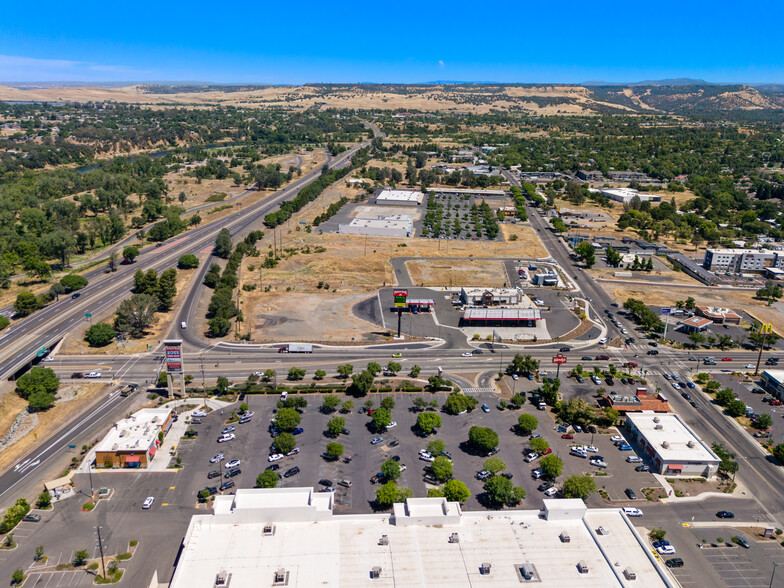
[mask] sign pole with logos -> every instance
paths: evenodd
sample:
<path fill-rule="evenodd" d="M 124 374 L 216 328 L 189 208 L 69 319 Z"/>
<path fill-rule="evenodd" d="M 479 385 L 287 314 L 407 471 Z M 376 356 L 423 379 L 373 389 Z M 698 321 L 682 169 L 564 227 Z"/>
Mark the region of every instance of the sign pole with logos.
<path fill-rule="evenodd" d="M 565 356 L 560 353 L 559 353 L 554 357 L 552 359 L 552 363 L 556 364 L 557 368 L 556 379 L 559 379 L 560 369 L 561 364 L 562 364 L 566 363 L 567 359 Z"/>
<path fill-rule="evenodd" d="M 402 313 L 403 309 L 406 305 L 407 295 L 408 293 L 407 289 L 393 289 L 394 306 L 397 310 L 398 314 L 398 320 L 397 337 L 400 338 L 401 337 L 401 333 Z"/>
<path fill-rule="evenodd" d="M 672 308 L 662 308 L 660 313 L 666 315 L 664 331 L 662 339 L 663 343 L 666 339 L 667 329 L 668 327 L 669 317 L 671 313 Z"/>
<path fill-rule="evenodd" d="M 184 373 L 182 358 L 182 339 L 164 340 L 164 348 L 165 366 L 169 387 L 173 396 L 185 396 Z"/>
<path fill-rule="evenodd" d="M 760 368 L 762 354 L 767 337 L 767 335 L 772 333 L 772 324 L 761 324 L 759 332 L 762 336 L 758 358 L 755 369 L 754 375 L 757 376 L 759 373 L 759 366 Z"/>

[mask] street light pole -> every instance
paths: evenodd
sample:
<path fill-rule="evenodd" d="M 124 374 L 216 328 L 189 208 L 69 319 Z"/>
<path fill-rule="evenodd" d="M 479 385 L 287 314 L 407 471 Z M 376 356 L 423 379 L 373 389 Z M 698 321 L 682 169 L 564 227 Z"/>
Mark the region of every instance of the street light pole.
<path fill-rule="evenodd" d="M 96 526 L 96 529 L 98 537 L 98 544 L 101 557 L 101 561 L 103 573 L 103 577 L 106 578 L 106 571 L 104 557 L 103 546 L 101 538 L 100 530 L 100 526 Z"/>
<path fill-rule="evenodd" d="M 773 569 L 769 585 L 769 588 L 773 588 L 773 581 L 775 574 L 777 566 L 781 564 L 778 562 L 773 562 Z"/>

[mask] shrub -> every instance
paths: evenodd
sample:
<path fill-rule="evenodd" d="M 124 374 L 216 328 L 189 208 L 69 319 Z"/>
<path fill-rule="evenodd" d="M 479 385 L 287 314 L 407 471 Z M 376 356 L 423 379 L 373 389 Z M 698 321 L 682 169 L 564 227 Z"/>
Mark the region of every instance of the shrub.
<path fill-rule="evenodd" d="M 85 333 L 84 339 L 89 343 L 91 347 L 103 347 L 110 344 L 113 340 L 116 334 L 115 330 L 110 324 L 100 322 L 90 326 Z"/>
<path fill-rule="evenodd" d="M 191 254 L 187 254 L 180 257 L 178 261 L 178 269 L 182 269 L 184 270 L 197 268 L 199 265 L 199 259 L 195 255 Z"/>
<path fill-rule="evenodd" d="M 30 507 L 25 498 L 19 498 L 15 503 L 15 504 L 7 509 L 0 523 L 0 534 L 8 533 L 12 529 L 13 529 L 30 510 Z"/>

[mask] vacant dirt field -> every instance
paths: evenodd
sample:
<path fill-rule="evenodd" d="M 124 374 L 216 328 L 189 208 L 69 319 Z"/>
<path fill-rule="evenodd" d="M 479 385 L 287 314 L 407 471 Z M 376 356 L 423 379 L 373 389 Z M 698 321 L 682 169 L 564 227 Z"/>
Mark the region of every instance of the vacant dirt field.
<path fill-rule="evenodd" d="M 409 261 L 406 264 L 413 283 L 422 286 L 445 286 L 466 285 L 488 287 L 504 287 L 509 282 L 502 262 L 491 262 L 483 260 L 467 260 L 463 261 L 430 259 L 431 260 Z"/>

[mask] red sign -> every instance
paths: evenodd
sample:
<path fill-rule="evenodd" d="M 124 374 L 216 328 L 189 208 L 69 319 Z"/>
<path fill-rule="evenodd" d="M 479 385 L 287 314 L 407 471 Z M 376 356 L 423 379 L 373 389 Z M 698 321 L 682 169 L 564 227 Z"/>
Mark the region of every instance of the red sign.
<path fill-rule="evenodd" d="M 394 307 L 406 307 L 406 301 L 408 292 L 407 289 L 393 289 Z"/>
<path fill-rule="evenodd" d="M 165 341 L 166 372 L 171 373 L 182 373 L 181 345 L 181 341 Z"/>
<path fill-rule="evenodd" d="M 566 357 L 559 353 L 559 354 L 552 358 L 552 363 L 555 364 L 561 364 L 566 363 L 567 359 Z"/>

